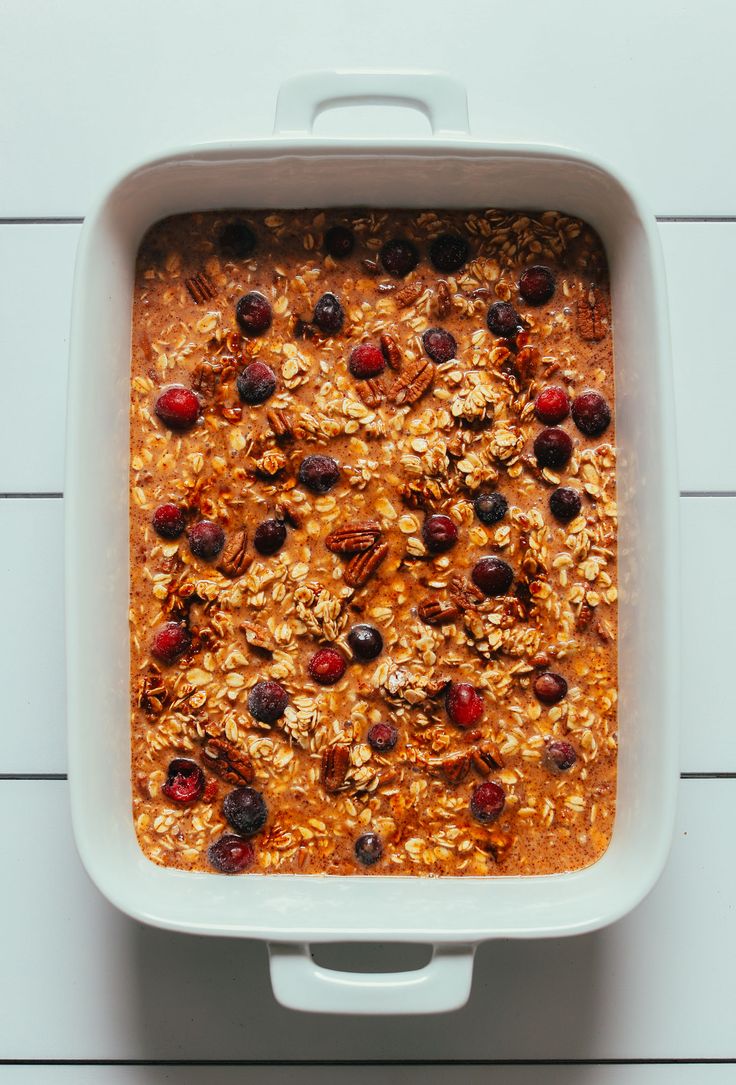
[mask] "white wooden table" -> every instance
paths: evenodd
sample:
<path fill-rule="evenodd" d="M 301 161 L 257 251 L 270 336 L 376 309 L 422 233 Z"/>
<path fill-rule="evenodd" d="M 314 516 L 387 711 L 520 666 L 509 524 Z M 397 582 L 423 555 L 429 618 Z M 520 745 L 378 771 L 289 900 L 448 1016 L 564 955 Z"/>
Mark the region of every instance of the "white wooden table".
<path fill-rule="evenodd" d="M 16 1085 L 278 1082 L 508 1082 L 512 1085 L 677 1085 L 736 1081 L 735 959 L 736 955 L 736 701 L 732 644 L 736 597 L 733 549 L 736 536 L 736 342 L 732 329 L 736 302 L 736 188 L 734 48 L 736 12 L 730 0 L 622 0 L 603 6 L 583 0 L 441 3 L 437 0 L 258 4 L 241 0 L 131 0 L 113 5 L 86 0 L 1 0 L 0 5 L 0 404 L 0 549 L 4 652 L 0 800 L 7 829 L 1 840 L 0 1081 Z M 118 914 L 89 884 L 73 847 L 67 806 L 62 621 L 62 495 L 67 331 L 73 260 L 80 222 L 100 185 L 135 159 L 172 144 L 270 132 L 277 85 L 286 74 L 323 67 L 441 68 L 466 80 L 474 135 L 559 141 L 598 153 L 634 180 L 660 218 L 672 312 L 682 518 L 682 777 L 675 844 L 664 877 L 642 906 L 611 929 L 570 940 L 485 945 L 478 955 L 473 993 L 466 1009 L 443 1018 L 335 1019 L 289 1013 L 272 1000 L 262 944 L 186 937 L 144 928 Z M 322 132 L 361 131 L 364 115 L 333 112 L 319 122 Z M 417 134 L 423 119 L 400 110 L 385 115 L 386 134 Z"/>

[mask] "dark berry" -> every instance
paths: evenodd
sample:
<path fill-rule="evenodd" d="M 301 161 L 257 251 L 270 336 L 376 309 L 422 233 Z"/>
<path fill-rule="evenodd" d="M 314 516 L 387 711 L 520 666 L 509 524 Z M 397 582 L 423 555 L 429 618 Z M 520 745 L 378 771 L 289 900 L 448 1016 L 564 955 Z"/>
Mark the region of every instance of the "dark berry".
<path fill-rule="evenodd" d="M 492 781 L 487 781 L 475 788 L 471 798 L 470 807 L 471 813 L 477 820 L 487 824 L 495 822 L 503 811 L 505 803 L 505 792 L 501 786 Z"/>
<path fill-rule="evenodd" d="M 308 666 L 310 677 L 321 685 L 335 685 L 343 676 L 346 669 L 346 661 L 343 655 L 335 649 L 327 647 L 320 649 L 312 656 Z"/>
<path fill-rule="evenodd" d="M 572 405 L 572 418 L 578 429 L 587 436 L 594 437 L 600 436 L 609 426 L 611 419 L 610 409 L 604 398 L 598 392 L 588 389 L 575 398 Z"/>
<path fill-rule="evenodd" d="M 462 682 L 451 684 L 446 695 L 446 705 L 449 718 L 455 725 L 464 729 L 468 729 L 477 725 L 483 715 L 483 701 L 481 696 L 472 684 Z"/>
<path fill-rule="evenodd" d="M 368 379 L 373 378 L 381 374 L 385 368 L 386 363 L 382 350 L 376 346 L 368 343 L 356 345 L 351 352 L 349 362 L 349 370 L 356 379 Z"/>
<path fill-rule="evenodd" d="M 347 637 L 348 644 L 355 657 L 362 661 L 370 661 L 376 658 L 383 651 L 383 638 L 378 629 L 368 624 L 359 624 L 352 627 Z"/>
<path fill-rule="evenodd" d="M 570 743 L 562 740 L 553 740 L 547 743 L 544 759 L 548 767 L 552 772 L 569 770 L 576 762 L 577 758 L 576 751 Z"/>
<path fill-rule="evenodd" d="M 435 269 L 443 273 L 452 273 L 460 269 L 468 260 L 469 248 L 465 239 L 456 234 L 443 234 L 434 239 L 429 248 L 430 260 Z"/>
<path fill-rule="evenodd" d="M 261 361 L 254 361 L 242 370 L 237 377 L 237 388 L 241 401 L 251 405 L 261 405 L 276 391 L 277 381 L 275 373 L 268 365 Z"/>
<path fill-rule="evenodd" d="M 252 716 L 260 722 L 271 724 L 275 722 L 284 715 L 289 702 L 287 691 L 277 682 L 272 680 L 259 680 L 248 694 L 248 709 Z"/>
<path fill-rule="evenodd" d="M 568 462 L 572 454 L 573 447 L 571 438 L 564 430 L 557 428 L 546 428 L 539 433 L 534 442 L 533 448 L 537 463 L 540 468 L 546 467 L 556 469 L 564 467 Z"/>
<path fill-rule="evenodd" d="M 548 301 L 555 292 L 555 276 L 548 267 L 541 265 L 535 265 L 524 270 L 519 281 L 519 290 L 526 303 L 533 305 L 540 305 Z"/>
<path fill-rule="evenodd" d="M 565 390 L 558 386 L 549 386 L 540 393 L 535 402 L 535 412 L 538 419 L 546 425 L 553 426 L 563 421 L 569 413 L 569 400 Z"/>
<path fill-rule="evenodd" d="M 491 525 L 500 522 L 504 517 L 508 509 L 507 499 L 499 492 L 479 493 L 474 500 L 474 510 L 479 520 L 486 525 Z"/>
<path fill-rule="evenodd" d="M 188 540 L 191 552 L 196 556 L 209 561 L 217 557 L 223 548 L 225 540 L 224 530 L 217 524 L 207 520 L 200 520 L 189 529 Z"/>
<path fill-rule="evenodd" d="M 256 529 L 254 536 L 254 547 L 261 555 L 273 555 L 284 545 L 287 533 L 285 524 L 282 520 L 271 518 L 262 522 Z"/>
<path fill-rule="evenodd" d="M 456 524 L 445 514 L 432 514 L 425 519 L 422 529 L 422 537 L 427 550 L 433 553 L 442 553 L 452 548 L 458 540 L 458 530 Z"/>
<path fill-rule="evenodd" d="M 348 256 L 352 253 L 355 243 L 355 237 L 353 231 L 349 228 L 343 225 L 336 225 L 327 230 L 324 237 L 324 247 L 328 254 L 334 258 L 340 259 Z"/>
<path fill-rule="evenodd" d="M 581 513 L 581 496 L 577 490 L 567 487 L 558 487 L 549 497 L 549 507 L 552 514 L 557 520 L 566 523 L 574 519 Z"/>
<path fill-rule="evenodd" d="M 444 329 L 438 328 L 432 328 L 425 331 L 422 337 L 423 347 L 428 356 L 436 363 L 445 363 L 456 356 L 457 346 L 456 341 L 452 335 Z"/>
<path fill-rule="evenodd" d="M 227 258 L 234 259 L 244 259 L 251 255 L 256 246 L 256 237 L 250 227 L 243 220 L 235 220 L 226 224 L 220 232 L 217 241 L 218 248 L 221 254 Z"/>
<path fill-rule="evenodd" d="M 239 833 L 244 836 L 250 836 L 258 832 L 266 822 L 268 814 L 267 806 L 262 794 L 254 788 L 247 786 L 241 786 L 228 793 L 223 801 L 223 812 L 230 825 Z"/>
<path fill-rule="evenodd" d="M 328 292 L 319 297 L 314 309 L 313 322 L 322 332 L 329 334 L 337 334 L 341 329 L 344 322 L 344 313 L 341 303 L 335 294 Z"/>
<path fill-rule="evenodd" d="M 326 493 L 339 481 L 340 471 L 337 462 L 329 456 L 316 454 L 305 457 L 301 462 L 298 473 L 299 482 L 315 493 L 320 494 Z"/>
<path fill-rule="evenodd" d="M 196 801 L 201 795 L 204 789 L 205 779 L 203 771 L 194 761 L 183 758 L 176 758 L 169 763 L 166 780 L 162 786 L 162 792 L 169 799 L 179 803 L 186 804 Z"/>
<path fill-rule="evenodd" d="M 185 626 L 176 622 L 168 622 L 162 626 L 155 632 L 151 646 L 151 654 L 160 661 L 166 664 L 171 664 L 189 649 L 191 642 L 190 634 Z"/>
<path fill-rule="evenodd" d="M 240 873 L 251 865 L 255 857 L 255 852 L 251 842 L 233 834 L 225 834 L 209 846 L 207 854 L 209 863 L 219 872 L 225 874 L 231 874 Z"/>
<path fill-rule="evenodd" d="M 519 315 L 511 303 L 499 301 L 490 306 L 487 316 L 487 325 L 490 331 L 496 336 L 506 338 L 514 338 L 521 327 Z"/>
<path fill-rule="evenodd" d="M 178 538 L 185 529 L 185 517 L 183 511 L 177 506 L 173 504 L 165 504 L 158 507 L 155 511 L 152 521 L 153 528 L 159 536 L 171 540 Z"/>
<path fill-rule="evenodd" d="M 246 336 L 253 337 L 263 334 L 271 325 L 272 317 L 272 311 L 270 303 L 264 295 L 256 291 L 251 291 L 239 299 L 236 308 L 236 317 L 239 327 Z"/>
<path fill-rule="evenodd" d="M 384 722 L 380 722 L 373 725 L 368 732 L 367 739 L 369 744 L 374 751 L 379 752 L 386 752 L 392 750 L 395 746 L 398 739 L 398 730 L 392 725 Z"/>
<path fill-rule="evenodd" d="M 183 431 L 190 429 L 197 421 L 200 411 L 200 403 L 196 395 L 190 389 L 176 385 L 168 388 L 158 396 L 155 406 L 155 413 L 170 430 Z"/>
<path fill-rule="evenodd" d="M 547 671 L 540 674 L 534 679 L 533 688 L 535 696 L 544 704 L 555 704 L 564 698 L 568 690 L 568 685 L 564 677 L 554 672 Z"/>
<path fill-rule="evenodd" d="M 370 866 L 379 861 L 383 853 L 383 845 L 378 835 L 372 832 L 368 832 L 360 836 L 355 843 L 355 855 L 359 862 L 365 866 Z"/>
<path fill-rule="evenodd" d="M 387 273 L 396 278 L 402 278 L 409 274 L 419 264 L 419 253 L 415 245 L 407 239 L 392 239 L 385 243 L 381 249 L 379 255 L 380 261 Z"/>
<path fill-rule="evenodd" d="M 506 562 L 499 558 L 492 556 L 480 558 L 473 568 L 471 576 L 474 584 L 486 595 L 490 597 L 504 595 L 510 587 L 513 580 L 513 570 Z"/>

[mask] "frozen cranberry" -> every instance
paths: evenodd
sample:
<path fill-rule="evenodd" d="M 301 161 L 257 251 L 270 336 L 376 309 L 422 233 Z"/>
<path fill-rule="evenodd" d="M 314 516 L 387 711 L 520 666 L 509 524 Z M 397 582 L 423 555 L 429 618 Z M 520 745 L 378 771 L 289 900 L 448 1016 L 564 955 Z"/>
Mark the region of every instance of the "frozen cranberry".
<path fill-rule="evenodd" d="M 328 229 L 325 234 L 324 241 L 325 248 L 329 255 L 338 259 L 344 258 L 348 256 L 352 253 L 355 243 L 355 237 L 353 231 L 349 228 L 343 225 L 337 225 Z"/>
<path fill-rule="evenodd" d="M 534 693 L 538 700 L 545 704 L 555 704 L 564 698 L 568 690 L 568 685 L 563 676 L 554 672 L 546 671 L 536 677 L 533 684 Z"/>
<path fill-rule="evenodd" d="M 230 825 L 240 834 L 244 836 L 251 836 L 258 832 L 265 824 L 268 814 L 267 806 L 262 794 L 254 788 L 247 786 L 241 786 L 228 793 L 223 801 L 223 812 Z"/>
<path fill-rule="evenodd" d="M 478 494 L 474 500 L 474 509 L 476 514 L 481 522 L 487 525 L 491 525 L 501 521 L 504 517 L 508 509 L 508 503 L 505 497 L 499 492 Z"/>
<path fill-rule="evenodd" d="M 155 510 L 152 521 L 153 528 L 159 536 L 171 540 L 178 538 L 185 529 L 185 517 L 183 511 L 177 506 L 173 504 L 165 504 L 160 506 Z"/>
<path fill-rule="evenodd" d="M 253 337 L 261 335 L 270 327 L 272 320 L 272 311 L 270 303 L 264 295 L 257 291 L 251 291 L 239 299 L 236 308 L 236 319 L 241 330 L 246 336 Z"/>
<path fill-rule="evenodd" d="M 183 758 L 176 758 L 169 763 L 166 780 L 162 786 L 162 793 L 169 799 L 178 803 L 187 804 L 194 802 L 200 797 L 204 789 L 205 779 L 203 771 L 194 761 Z"/>
<path fill-rule="evenodd" d="M 252 716 L 260 722 L 271 724 L 275 722 L 284 715 L 289 702 L 287 691 L 277 682 L 272 680 L 260 680 L 250 691 L 248 697 L 248 709 Z"/>
<path fill-rule="evenodd" d="M 234 259 L 244 259 L 251 255 L 256 246 L 256 237 L 250 227 L 243 220 L 235 220 L 226 224 L 220 232 L 217 241 L 218 248 L 221 254 L 227 258 Z"/>
<path fill-rule="evenodd" d="M 566 523 L 574 519 L 581 513 L 581 496 L 577 490 L 567 487 L 558 487 L 549 497 L 549 507 L 552 514 L 557 520 Z"/>
<path fill-rule="evenodd" d="M 577 760 L 577 755 L 575 750 L 570 743 L 562 740 L 553 740 L 547 743 L 544 759 L 549 769 L 554 772 L 567 770 L 573 766 Z"/>
<path fill-rule="evenodd" d="M 313 680 L 322 685 L 335 685 L 343 676 L 346 669 L 346 662 L 344 656 L 336 649 L 327 647 L 320 649 L 312 656 L 308 667 L 309 673 Z"/>
<path fill-rule="evenodd" d="M 196 556 L 206 560 L 212 560 L 217 557 L 223 548 L 225 540 L 224 530 L 217 524 L 207 520 L 200 520 L 189 529 L 188 540 L 191 552 Z"/>
<path fill-rule="evenodd" d="M 200 411 L 200 403 L 197 397 L 190 389 L 177 385 L 168 388 L 158 396 L 155 406 L 155 413 L 168 429 L 183 431 L 190 429 L 197 421 Z"/>
<path fill-rule="evenodd" d="M 241 401 L 249 405 L 261 405 L 276 391 L 277 381 L 275 373 L 268 365 L 261 361 L 254 361 L 242 370 L 237 377 L 237 388 Z"/>
<path fill-rule="evenodd" d="M 513 580 L 513 570 L 506 562 L 499 558 L 492 556 L 481 557 L 474 567 L 471 574 L 473 582 L 484 594 L 490 597 L 504 595 L 510 587 Z"/>
<path fill-rule="evenodd" d="M 365 866 L 370 866 L 379 861 L 383 853 L 383 845 L 378 835 L 372 832 L 368 832 L 360 836 L 357 840 L 354 848 L 356 857 L 361 864 Z"/>
<path fill-rule="evenodd" d="M 398 739 L 398 732 L 396 728 L 390 724 L 384 722 L 380 722 L 373 725 L 368 732 L 367 739 L 369 744 L 374 751 L 379 752 L 386 752 L 392 750 L 395 746 Z"/>
<path fill-rule="evenodd" d="M 606 401 L 598 392 L 588 389 L 575 398 L 572 405 L 572 418 L 578 429 L 587 436 L 594 437 L 600 436 L 609 426 L 611 419 L 610 409 Z"/>
<path fill-rule="evenodd" d="M 543 304 L 553 296 L 555 288 L 555 276 L 548 267 L 541 265 L 534 265 L 524 270 L 519 281 L 519 290 L 526 303 L 537 306 Z"/>
<path fill-rule="evenodd" d="M 460 269 L 467 262 L 469 251 L 468 244 L 464 238 L 456 234 L 442 234 L 433 240 L 429 248 L 430 261 L 436 270 L 445 273 L 452 273 Z"/>
<path fill-rule="evenodd" d="M 322 494 L 326 493 L 339 481 L 340 473 L 339 467 L 336 461 L 330 457 L 319 454 L 306 456 L 301 462 L 298 473 L 298 479 L 302 484 L 315 493 Z"/>
<path fill-rule="evenodd" d="M 438 328 L 432 328 L 425 331 L 422 337 L 423 347 L 428 356 L 435 362 L 440 364 L 448 361 L 456 356 L 457 346 L 456 341 L 452 335 L 444 329 Z"/>
<path fill-rule="evenodd" d="M 370 661 L 376 658 L 383 651 L 383 638 L 378 629 L 368 624 L 358 624 L 352 627 L 347 637 L 348 644 L 355 657 L 362 661 Z"/>
<path fill-rule="evenodd" d="M 380 250 L 379 257 L 382 264 L 387 273 L 396 278 L 402 278 L 409 274 L 419 264 L 419 253 L 415 245 L 407 239 L 392 239 L 385 243 Z"/>
<path fill-rule="evenodd" d="M 446 695 L 446 707 L 450 719 L 456 726 L 466 729 L 476 726 L 483 716 L 483 701 L 481 696 L 472 684 L 462 682 L 451 684 Z"/>
<path fill-rule="evenodd" d="M 386 363 L 383 353 L 380 348 L 368 343 L 356 345 L 351 352 L 349 362 L 349 370 L 356 379 L 368 379 L 373 378 L 381 374 L 385 368 Z"/>
<path fill-rule="evenodd" d="M 176 622 L 168 622 L 159 628 L 154 634 L 151 646 L 151 654 L 160 661 L 166 664 L 171 664 L 189 649 L 191 642 L 190 634 L 185 626 Z"/>
<path fill-rule="evenodd" d="M 496 336 L 506 338 L 514 338 L 521 327 L 519 314 L 511 303 L 499 301 L 490 306 L 487 316 L 487 325 L 490 331 Z"/>
<path fill-rule="evenodd" d="M 569 400 L 565 390 L 558 386 L 549 386 L 540 393 L 535 402 L 535 412 L 538 419 L 546 425 L 553 426 L 563 421 L 569 413 Z"/>
<path fill-rule="evenodd" d="M 254 547 L 261 555 L 273 555 L 284 545 L 287 533 L 285 524 L 282 520 L 271 518 L 262 522 L 256 529 L 254 536 Z"/>
<path fill-rule="evenodd" d="M 326 292 L 318 299 L 314 309 L 313 321 L 322 332 L 329 334 L 337 334 L 341 329 L 344 322 L 344 313 L 343 308 L 338 298 L 334 293 Z"/>
<path fill-rule="evenodd" d="M 475 788 L 472 795 L 470 805 L 471 814 L 479 821 L 488 824 L 495 822 L 503 811 L 505 803 L 505 792 L 501 786 L 492 781 L 487 781 Z"/>
<path fill-rule="evenodd" d="M 567 464 L 572 454 L 573 447 L 571 438 L 564 430 L 557 428 L 546 428 L 539 433 L 534 442 L 533 448 L 537 463 L 540 468 L 560 469 Z"/>
<path fill-rule="evenodd" d="M 223 874 L 232 874 L 239 873 L 246 869 L 254 862 L 255 852 L 251 842 L 233 834 L 225 834 L 210 845 L 207 852 L 208 860 L 214 869 Z"/>
<path fill-rule="evenodd" d="M 456 543 L 458 539 L 458 530 L 455 524 L 446 514 L 433 514 L 425 519 L 422 529 L 422 537 L 427 550 L 433 553 L 440 553 L 451 549 Z"/>

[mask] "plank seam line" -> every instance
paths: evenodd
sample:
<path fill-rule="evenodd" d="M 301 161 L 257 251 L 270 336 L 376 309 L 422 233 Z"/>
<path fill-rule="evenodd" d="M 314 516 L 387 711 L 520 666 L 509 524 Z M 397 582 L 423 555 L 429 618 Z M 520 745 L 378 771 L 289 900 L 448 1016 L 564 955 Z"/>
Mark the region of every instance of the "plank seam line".
<path fill-rule="evenodd" d="M 731 1065 L 736 1063 L 736 1057 L 719 1058 L 715 1057 L 677 1058 L 638 1058 L 564 1059 L 425 1059 L 367 1060 L 333 1059 L 261 1059 L 237 1060 L 215 1059 L 211 1060 L 191 1059 L 0 1059 L 1 1066 L 109 1066 L 210 1067 L 214 1066 L 253 1067 L 335 1067 L 448 1066 L 533 1066 L 616 1066 Z"/>

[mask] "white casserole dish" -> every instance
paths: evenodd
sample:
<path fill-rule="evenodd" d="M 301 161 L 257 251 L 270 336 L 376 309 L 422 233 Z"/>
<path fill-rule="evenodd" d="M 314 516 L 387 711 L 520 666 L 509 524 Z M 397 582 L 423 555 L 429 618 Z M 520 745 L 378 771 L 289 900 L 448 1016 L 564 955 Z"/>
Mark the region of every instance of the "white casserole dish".
<path fill-rule="evenodd" d="M 66 547 L 69 772 L 74 829 L 82 861 L 101 892 L 120 909 L 142 922 L 183 932 L 256 938 L 269 942 L 274 993 L 287 1007 L 324 1012 L 412 1013 L 445 1011 L 463 1005 L 470 991 L 474 948 L 481 940 L 569 935 L 604 927 L 630 910 L 648 893 L 663 867 L 671 839 L 677 774 L 677 497 L 669 350 L 662 266 L 655 221 L 611 170 L 585 156 L 553 146 L 485 144 L 469 139 L 464 89 L 447 75 L 314 73 L 285 83 L 279 96 L 274 139 L 190 147 L 138 165 L 111 188 L 85 222 L 79 248 L 74 289 L 67 438 Z M 610 260 L 615 338 L 620 525 L 620 739 L 618 807 L 611 846 L 599 863 L 574 873 L 530 878 L 445 878 L 261 876 L 226 877 L 160 868 L 144 857 L 137 844 L 131 814 L 128 643 L 128 416 L 133 272 L 138 243 L 147 226 L 171 213 L 222 207 L 331 207 L 340 206 L 554 208 L 582 217 L 599 230 Z M 429 115 L 434 137 L 401 141 L 316 139 L 309 135 L 316 114 L 330 105 L 378 100 L 412 105 Z M 432 943 L 434 956 L 425 969 L 392 975 L 331 972 L 311 962 L 309 942 L 384 941 Z"/>

